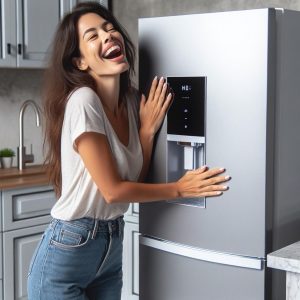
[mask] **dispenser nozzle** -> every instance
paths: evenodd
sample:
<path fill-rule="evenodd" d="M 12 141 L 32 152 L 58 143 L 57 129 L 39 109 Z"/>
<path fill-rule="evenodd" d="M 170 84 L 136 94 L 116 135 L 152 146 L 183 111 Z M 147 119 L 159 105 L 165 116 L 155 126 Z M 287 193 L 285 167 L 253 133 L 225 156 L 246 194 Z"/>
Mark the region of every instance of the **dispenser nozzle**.
<path fill-rule="evenodd" d="M 190 146 L 184 146 L 184 169 L 186 170 L 190 170 L 194 169 L 194 147 Z"/>

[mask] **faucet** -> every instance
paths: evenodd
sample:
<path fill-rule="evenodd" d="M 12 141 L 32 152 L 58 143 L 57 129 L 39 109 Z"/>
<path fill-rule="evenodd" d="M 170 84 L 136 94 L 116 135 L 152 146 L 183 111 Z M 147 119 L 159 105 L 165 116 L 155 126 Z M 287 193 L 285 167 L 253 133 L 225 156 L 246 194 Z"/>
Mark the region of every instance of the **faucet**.
<path fill-rule="evenodd" d="M 23 170 L 25 167 L 25 163 L 30 163 L 34 161 L 34 156 L 31 152 L 31 154 L 26 154 L 26 148 L 24 145 L 24 129 L 23 131 L 24 124 L 23 119 L 24 113 L 27 107 L 28 106 L 32 106 L 36 114 L 36 124 L 38 128 L 40 125 L 40 117 L 39 108 L 35 102 L 31 100 L 26 100 L 21 107 L 19 115 L 19 137 L 18 158 L 18 166 L 19 170 Z"/>

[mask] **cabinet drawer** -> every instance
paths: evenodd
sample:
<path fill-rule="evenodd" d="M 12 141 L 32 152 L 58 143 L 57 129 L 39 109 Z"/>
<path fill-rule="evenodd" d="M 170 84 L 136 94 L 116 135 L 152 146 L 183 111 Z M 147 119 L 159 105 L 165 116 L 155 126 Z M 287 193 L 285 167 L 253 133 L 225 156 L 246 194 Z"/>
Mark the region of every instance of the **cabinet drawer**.
<path fill-rule="evenodd" d="M 2 196 L 3 227 L 3 231 L 11 230 L 20 228 L 42 224 L 49 222 L 50 218 L 50 211 L 52 207 L 55 202 L 55 194 L 52 187 L 48 186 L 43 186 L 41 187 L 27 188 L 7 190 L 3 191 Z"/>

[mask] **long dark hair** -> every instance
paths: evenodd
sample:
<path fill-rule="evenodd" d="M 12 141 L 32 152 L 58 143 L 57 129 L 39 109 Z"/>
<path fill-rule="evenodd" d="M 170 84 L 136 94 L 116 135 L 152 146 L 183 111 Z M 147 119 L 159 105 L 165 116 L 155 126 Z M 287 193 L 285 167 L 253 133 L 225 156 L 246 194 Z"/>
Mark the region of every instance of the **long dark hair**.
<path fill-rule="evenodd" d="M 120 88 L 119 101 L 123 100 L 132 88 L 131 76 L 134 72 L 135 49 L 126 31 L 118 22 L 111 12 L 97 2 L 85 2 L 77 5 L 72 12 L 66 14 L 58 27 L 52 45 L 52 49 L 48 67 L 45 72 L 44 82 L 43 97 L 44 101 L 43 105 L 45 117 L 45 130 L 44 149 L 46 153 L 45 162 L 48 172 L 50 180 L 54 187 L 57 196 L 61 196 L 61 133 L 65 109 L 69 94 L 75 89 L 84 86 L 89 87 L 96 91 L 96 85 L 94 79 L 86 72 L 80 71 L 73 62 L 73 58 L 80 57 L 78 33 L 77 28 L 78 21 L 81 16 L 88 13 L 93 13 L 97 14 L 114 25 L 116 31 L 120 32 L 124 40 L 126 56 L 129 66 L 128 71 L 124 72 L 120 75 Z"/>

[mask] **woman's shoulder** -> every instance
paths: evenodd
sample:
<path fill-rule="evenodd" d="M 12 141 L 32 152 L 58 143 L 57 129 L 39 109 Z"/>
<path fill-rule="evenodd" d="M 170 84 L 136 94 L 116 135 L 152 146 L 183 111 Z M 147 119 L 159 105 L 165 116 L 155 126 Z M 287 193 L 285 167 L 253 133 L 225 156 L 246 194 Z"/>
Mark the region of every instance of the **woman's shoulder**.
<path fill-rule="evenodd" d="M 98 98 L 99 99 L 97 94 L 96 93 L 92 88 L 85 86 L 74 89 L 73 92 L 72 90 L 68 97 L 68 101 L 71 101 L 75 99 L 78 101 L 85 101 L 91 99 L 93 100 Z"/>
<path fill-rule="evenodd" d="M 95 106 L 101 108 L 101 103 L 99 98 L 95 91 L 91 88 L 86 86 L 82 87 L 80 87 L 75 89 L 69 94 L 67 104 L 67 108 L 78 107 L 90 105 Z"/>

